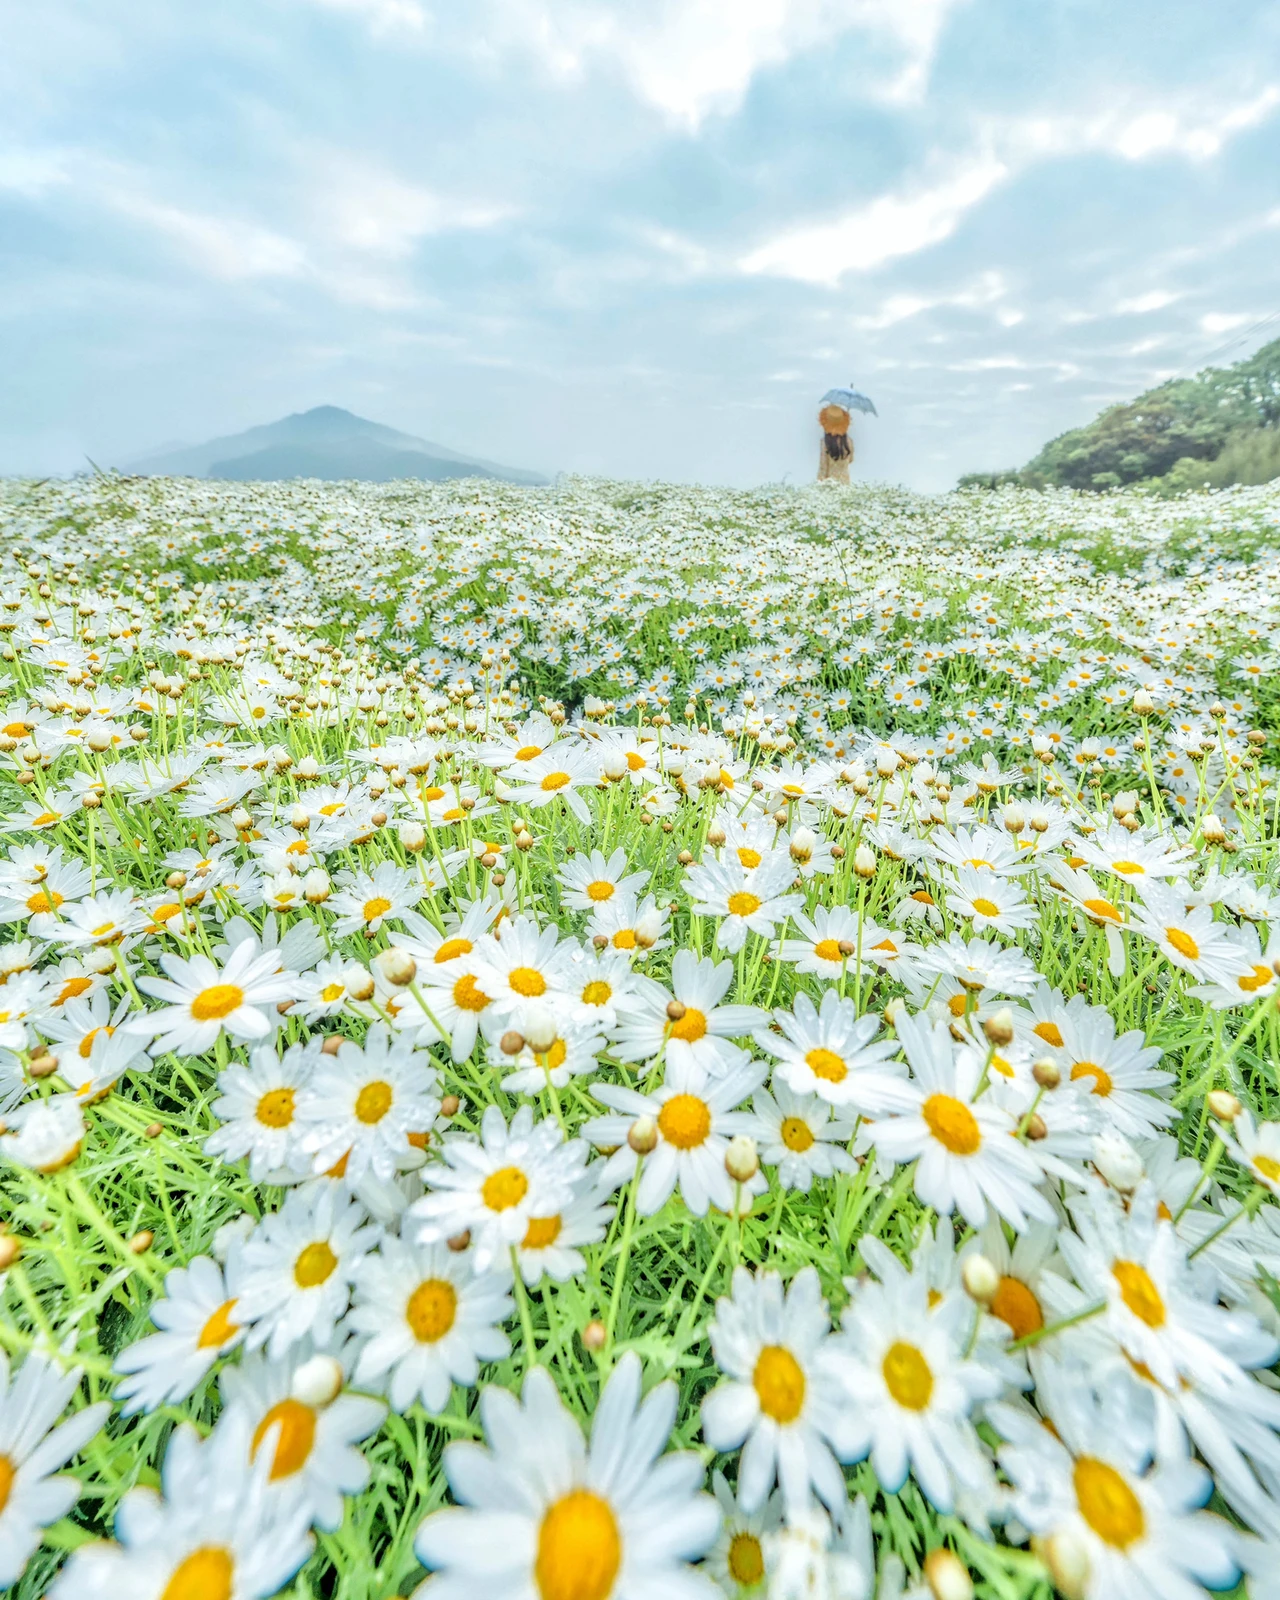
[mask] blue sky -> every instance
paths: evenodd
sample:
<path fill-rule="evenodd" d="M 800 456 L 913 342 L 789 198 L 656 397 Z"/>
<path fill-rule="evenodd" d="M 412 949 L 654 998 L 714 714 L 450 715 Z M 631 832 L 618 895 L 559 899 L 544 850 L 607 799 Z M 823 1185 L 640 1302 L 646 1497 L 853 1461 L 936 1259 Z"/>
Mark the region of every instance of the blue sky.
<path fill-rule="evenodd" d="M 963 470 L 1021 463 L 1047 438 L 1164 377 L 1239 356 L 1280 330 L 1280 6 L 1258 0 L 668 0 L 56 0 L 0 3 L 0 471 L 57 471 L 128 458 L 169 440 L 194 441 L 328 402 L 471 452 L 538 468 L 743 484 L 814 474 L 819 394 L 853 378 L 881 408 L 858 431 L 858 471 L 873 478 L 943 489 Z"/>

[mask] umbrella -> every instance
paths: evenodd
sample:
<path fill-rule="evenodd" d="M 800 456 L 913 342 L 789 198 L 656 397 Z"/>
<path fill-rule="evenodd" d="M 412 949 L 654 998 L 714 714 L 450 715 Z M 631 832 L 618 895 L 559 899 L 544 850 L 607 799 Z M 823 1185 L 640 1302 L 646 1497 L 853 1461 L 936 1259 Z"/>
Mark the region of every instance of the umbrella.
<path fill-rule="evenodd" d="M 821 404 L 835 404 L 849 411 L 855 410 L 879 416 L 874 403 L 865 395 L 851 388 L 832 388 L 822 398 Z"/>

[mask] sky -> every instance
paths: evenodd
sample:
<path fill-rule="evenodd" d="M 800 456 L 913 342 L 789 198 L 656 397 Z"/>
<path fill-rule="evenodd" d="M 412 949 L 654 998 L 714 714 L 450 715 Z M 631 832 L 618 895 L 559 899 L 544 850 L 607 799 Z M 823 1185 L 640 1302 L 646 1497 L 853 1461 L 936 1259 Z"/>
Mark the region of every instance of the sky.
<path fill-rule="evenodd" d="M 1280 8 L 1262 0 L 618 0 L 21 0 L 0 0 L 0 473 L 53 473 L 127 462 L 166 442 L 193 442 L 329 403 L 467 452 L 538 470 L 741 485 L 815 476 L 822 391 L 853 381 L 880 409 L 855 427 L 858 476 L 939 491 L 963 472 L 1022 464 L 1049 438 L 1165 378 L 1235 359 L 1280 333 Z"/>

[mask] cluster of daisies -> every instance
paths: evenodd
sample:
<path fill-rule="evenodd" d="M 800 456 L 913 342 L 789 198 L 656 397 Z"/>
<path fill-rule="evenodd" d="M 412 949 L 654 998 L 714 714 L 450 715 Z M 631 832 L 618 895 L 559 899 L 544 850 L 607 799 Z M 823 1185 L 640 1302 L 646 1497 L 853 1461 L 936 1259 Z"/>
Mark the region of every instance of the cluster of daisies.
<path fill-rule="evenodd" d="M 531 699 L 552 628 L 574 607 L 585 637 L 672 603 L 671 550 L 703 548 L 724 496 L 350 489 L 337 523 L 308 523 L 303 491 L 186 485 L 30 488 L 0 575 L 0 1192 L 0 1582 L 33 1599 L 239 1600 L 329 1592 L 353 1573 L 371 1594 L 585 1600 L 711 1597 L 966 1600 L 972 1595 L 1184 1600 L 1242 1582 L 1253 1600 L 1280 1594 L 1280 1123 L 1271 1119 L 1280 1039 L 1280 898 L 1267 672 L 1241 676 L 1280 641 L 1265 543 L 1233 570 L 1210 544 L 1261 537 L 1275 512 L 1263 491 L 1226 496 L 1171 555 L 1162 508 L 1127 507 L 1144 574 L 1126 590 L 1060 543 L 1032 597 L 1013 550 L 970 593 L 823 595 L 823 545 L 803 581 L 728 562 L 685 588 L 716 628 L 760 629 L 730 699 L 684 673 L 643 694 Z M 1038 668 L 978 749 L 875 709 L 876 659 L 912 656 L 960 698 L 967 669 Z M 431 625 L 506 552 L 503 629 L 455 637 L 471 664 L 392 649 L 419 600 Z M 913 545 L 918 503 L 814 492 L 756 499 L 841 535 Z M 826 613 L 860 680 L 835 729 L 788 692 L 854 669 L 803 649 L 797 631 Z M 947 516 L 1035 543 L 1031 496 L 930 507 L 935 534 Z M 606 557 L 638 518 L 654 531 L 654 550 L 588 585 L 572 562 L 592 528 Z M 368 593 L 330 573 L 355 523 L 370 530 Z M 1079 674 L 1059 732 L 1035 701 L 1044 671 Z M 287 600 L 254 562 L 306 583 L 317 615 L 277 620 Z M 1176 591 L 1179 625 L 1154 631 L 1152 592 Z M 164 569 L 217 547 L 222 576 Z M 354 639 L 325 629 L 358 601 Z M 764 561 L 769 538 L 748 523 L 742 540 Z M 448 526 L 453 577 L 435 567 Z M 394 604 L 397 635 L 368 620 Z"/>

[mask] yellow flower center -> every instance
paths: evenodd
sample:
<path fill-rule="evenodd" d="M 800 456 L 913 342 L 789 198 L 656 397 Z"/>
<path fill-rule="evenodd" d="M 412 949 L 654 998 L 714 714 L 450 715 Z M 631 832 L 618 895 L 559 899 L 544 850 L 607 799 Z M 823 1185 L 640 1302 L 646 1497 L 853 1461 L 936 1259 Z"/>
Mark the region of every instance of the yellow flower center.
<path fill-rule="evenodd" d="M 461 936 L 457 936 L 444 940 L 438 948 L 433 958 L 434 963 L 441 964 L 464 954 L 470 953 L 473 949 L 473 943 L 468 939 Z"/>
<path fill-rule="evenodd" d="M 949 998 L 947 1003 L 950 1014 L 957 1019 L 965 1015 L 967 1002 L 964 991 L 958 991 Z"/>
<path fill-rule="evenodd" d="M 613 947 L 620 950 L 627 950 L 634 949 L 637 943 L 634 930 L 630 929 L 623 929 L 614 934 L 612 941 Z"/>
<path fill-rule="evenodd" d="M 1122 1551 L 1141 1538 L 1145 1530 L 1145 1519 L 1141 1504 L 1131 1487 L 1113 1467 L 1093 1457 L 1082 1456 L 1074 1463 L 1073 1484 L 1081 1516 L 1095 1534 L 1105 1543 Z"/>
<path fill-rule="evenodd" d="M 745 869 L 753 869 L 759 866 L 763 858 L 760 852 L 750 847 L 739 847 L 736 852 L 740 863 Z"/>
<path fill-rule="evenodd" d="M 1097 920 L 1118 923 L 1122 921 L 1122 916 L 1117 907 L 1107 900 L 1095 897 L 1083 899 L 1082 906 Z"/>
<path fill-rule="evenodd" d="M 534 1052 L 534 1058 L 537 1064 L 549 1073 L 562 1065 L 567 1057 L 567 1044 L 562 1038 L 556 1038 L 546 1052 Z"/>
<path fill-rule="evenodd" d="M 1035 1035 L 1052 1047 L 1061 1048 L 1064 1042 L 1060 1029 L 1057 1024 L 1051 1021 L 1041 1021 L 1034 1026 L 1032 1030 Z"/>
<path fill-rule="evenodd" d="M 256 1120 L 268 1127 L 278 1129 L 289 1126 L 293 1120 L 295 1110 L 296 1096 L 294 1089 L 287 1087 L 269 1091 L 259 1098 L 255 1111 Z"/>
<path fill-rule="evenodd" d="M 1192 936 L 1181 929 L 1174 927 L 1170 927 L 1165 930 L 1166 938 L 1169 944 L 1185 958 L 1192 960 L 1198 960 L 1200 953 L 1199 946 Z"/>
<path fill-rule="evenodd" d="M 562 1219 L 558 1214 L 553 1216 L 530 1219 L 521 1247 L 528 1250 L 545 1249 L 554 1243 L 562 1230 Z"/>
<path fill-rule="evenodd" d="M 174 1570 L 158 1600 L 230 1600 L 233 1593 L 234 1563 L 230 1552 L 221 1546 L 202 1546 L 184 1558 Z"/>
<path fill-rule="evenodd" d="M 36 891 L 27 899 L 26 906 L 33 915 L 48 912 L 55 909 L 64 902 L 64 897 L 54 889 Z"/>
<path fill-rule="evenodd" d="M 1139 863 L 1128 860 L 1122 860 L 1112 863 L 1113 870 L 1118 873 L 1127 876 L 1145 875 L 1145 868 Z"/>
<path fill-rule="evenodd" d="M 622 1561 L 622 1544 L 617 1521 L 607 1500 L 591 1491 L 579 1487 L 552 1503 L 544 1514 L 539 1531 L 534 1573 L 540 1600 L 605 1600 L 611 1595 Z"/>
<path fill-rule="evenodd" d="M 60 814 L 50 811 L 44 811 L 32 819 L 32 826 L 36 827 L 45 826 L 60 820 Z"/>
<path fill-rule="evenodd" d="M 1165 1325 L 1166 1311 L 1161 1295 L 1146 1269 L 1137 1262 L 1118 1259 L 1112 1263 L 1112 1273 L 1120 1288 L 1121 1299 L 1130 1312 L 1149 1328 L 1157 1329 Z"/>
<path fill-rule="evenodd" d="M 690 1043 L 700 1041 L 708 1032 L 705 1013 L 694 1007 L 687 1007 L 683 1016 L 670 1026 L 670 1037 Z"/>
<path fill-rule="evenodd" d="M 224 1019 L 244 1003 L 244 992 L 238 985 L 224 983 L 214 985 L 200 991 L 191 1002 L 191 1014 L 193 1019 L 201 1022 Z"/>
<path fill-rule="evenodd" d="M 340 998 L 345 992 L 345 986 L 337 981 L 325 986 L 320 993 L 320 998 L 326 1002 L 332 1002 Z"/>
<path fill-rule="evenodd" d="M 0 1514 L 2 1514 L 9 1500 L 16 1475 L 16 1471 L 10 1458 L 4 1455 L 0 1455 Z"/>
<path fill-rule="evenodd" d="M 927 1407 L 931 1397 L 934 1381 L 929 1365 L 920 1350 L 912 1344 L 899 1341 L 893 1344 L 883 1358 L 882 1371 L 886 1386 L 893 1400 L 904 1409 L 919 1412 Z"/>
<path fill-rule="evenodd" d="M 115 1029 L 109 1025 L 105 1025 L 90 1030 L 81 1041 L 78 1047 L 78 1054 L 83 1059 L 88 1060 L 92 1052 L 93 1041 L 99 1033 L 105 1032 L 109 1038 L 114 1035 Z"/>
<path fill-rule="evenodd" d="M 727 902 L 728 909 L 731 914 L 741 917 L 747 917 L 759 910 L 763 902 L 759 897 L 748 891 L 738 891 L 729 896 Z"/>
<path fill-rule="evenodd" d="M 316 1241 L 307 1245 L 296 1258 L 294 1268 L 295 1281 L 299 1288 L 306 1289 L 319 1286 L 329 1278 L 337 1266 L 337 1258 L 327 1241 Z"/>
<path fill-rule="evenodd" d="M 543 747 L 535 745 L 526 745 L 519 748 L 515 753 L 514 759 L 521 761 L 528 761 L 533 759 L 542 753 Z"/>
<path fill-rule="evenodd" d="M 981 1134 L 978 1122 L 968 1106 L 952 1096 L 936 1093 L 926 1099 L 921 1109 L 923 1117 L 933 1137 L 952 1154 L 966 1156 L 974 1155 L 981 1146 Z"/>
<path fill-rule="evenodd" d="M 540 788 L 545 792 L 555 792 L 569 785 L 571 781 L 570 774 L 562 771 L 557 771 L 546 775 L 540 782 Z"/>
<path fill-rule="evenodd" d="M 1264 1154 L 1257 1154 L 1252 1159 L 1252 1164 L 1261 1175 L 1270 1182 L 1274 1182 L 1280 1178 L 1280 1162 L 1275 1159 Z"/>
<path fill-rule="evenodd" d="M 843 955 L 839 947 L 839 942 L 834 939 L 828 938 L 818 941 L 813 948 L 815 957 L 822 960 L 840 963 L 843 959 Z"/>
<path fill-rule="evenodd" d="M 607 880 L 594 880 L 587 885 L 586 892 L 589 899 L 597 903 L 609 900 L 615 894 L 615 885 Z"/>
<path fill-rule="evenodd" d="M 760 1583 L 764 1575 L 764 1563 L 761 1543 L 757 1536 L 745 1530 L 735 1534 L 730 1543 L 727 1560 L 730 1575 L 741 1587 L 749 1588 Z"/>
<path fill-rule="evenodd" d="M 229 1299 L 217 1308 L 206 1321 L 197 1340 L 197 1348 L 202 1349 L 219 1348 L 238 1331 L 239 1324 L 233 1321 L 231 1314 L 238 1301 L 234 1299 Z"/>
<path fill-rule="evenodd" d="M 584 1004 L 595 1006 L 603 1006 L 611 999 L 612 993 L 611 985 L 607 981 L 600 979 L 588 981 L 582 990 L 581 999 Z"/>
<path fill-rule="evenodd" d="M 703 1144 L 711 1131 L 711 1115 L 709 1107 L 702 1099 L 692 1094 L 682 1093 L 674 1096 L 663 1105 L 657 1117 L 658 1126 L 663 1138 L 675 1148 L 683 1150 L 695 1148 Z"/>
<path fill-rule="evenodd" d="M 518 1205 L 523 1199 L 528 1189 L 528 1178 L 522 1170 L 514 1165 L 495 1170 L 484 1180 L 481 1190 L 482 1201 L 492 1211 L 501 1212 Z"/>
<path fill-rule="evenodd" d="M 1094 1080 L 1091 1094 L 1105 1097 L 1111 1093 L 1113 1088 L 1113 1078 L 1099 1065 L 1089 1061 L 1080 1061 L 1073 1064 L 1070 1076 L 1073 1081 L 1089 1076 Z"/>
<path fill-rule="evenodd" d="M 1022 1280 L 1006 1275 L 1000 1279 L 995 1296 L 991 1300 L 989 1309 L 993 1315 L 1005 1322 L 1017 1340 L 1043 1327 L 1043 1314 L 1037 1298 Z"/>
<path fill-rule="evenodd" d="M 313 1408 L 293 1398 L 287 1398 L 278 1402 L 267 1411 L 254 1432 L 250 1450 L 250 1460 L 254 1459 L 269 1430 L 278 1423 L 279 1433 L 269 1475 L 270 1482 L 291 1476 L 304 1466 L 312 1451 L 316 1430 L 316 1413 Z"/>
<path fill-rule="evenodd" d="M 762 1412 L 777 1422 L 787 1424 L 795 1421 L 803 1407 L 806 1389 L 805 1375 L 792 1353 L 781 1345 L 769 1345 L 762 1348 L 753 1373 L 753 1382 Z"/>
<path fill-rule="evenodd" d="M 490 998 L 480 989 L 474 976 L 467 974 L 455 981 L 452 993 L 454 1003 L 459 1010 L 478 1013 L 491 1003 Z"/>
<path fill-rule="evenodd" d="M 798 1117 L 788 1117 L 781 1122 L 780 1133 L 783 1144 L 790 1150 L 797 1153 L 804 1153 L 814 1144 L 814 1136 L 807 1122 Z"/>
<path fill-rule="evenodd" d="M 645 767 L 645 762 L 643 757 L 636 751 L 628 751 L 625 758 L 629 770 L 633 772 L 641 770 Z"/>
<path fill-rule="evenodd" d="M 972 902 L 975 912 L 989 918 L 993 918 L 999 915 L 999 907 L 990 899 L 983 897 L 976 897 Z"/>
<path fill-rule="evenodd" d="M 833 1083 L 841 1083 L 848 1074 L 847 1064 L 839 1054 L 824 1047 L 816 1047 L 806 1052 L 805 1061 L 816 1078 Z"/>
<path fill-rule="evenodd" d="M 383 1119 L 391 1107 L 393 1100 L 393 1092 L 391 1086 L 384 1081 L 375 1080 L 363 1086 L 357 1096 L 354 1109 L 356 1117 L 363 1125 L 375 1125 Z"/>
<path fill-rule="evenodd" d="M 1250 974 L 1242 976 L 1238 979 L 1238 987 L 1244 992 L 1253 993 L 1268 986 L 1275 975 L 1272 968 L 1264 964 L 1255 964 Z"/>
<path fill-rule="evenodd" d="M 364 902 L 363 911 L 363 917 L 367 924 L 371 924 L 378 918 L 386 914 L 391 908 L 391 900 L 381 896 L 376 896 Z"/>
<path fill-rule="evenodd" d="M 545 978 L 535 967 L 519 966 L 512 969 L 508 976 L 508 982 L 511 989 L 523 997 L 539 997 L 545 993 L 547 986 Z"/>
<path fill-rule="evenodd" d="M 453 1284 L 446 1279 L 432 1278 L 423 1281 L 414 1289 L 406 1305 L 405 1317 L 416 1339 L 421 1343 L 435 1343 L 450 1331 L 456 1319 L 457 1294 Z"/>
<path fill-rule="evenodd" d="M 65 981 L 55 1003 L 60 1005 L 65 1003 L 68 999 L 78 997 L 91 987 L 92 981 L 89 977 L 80 976 L 70 978 Z"/>

